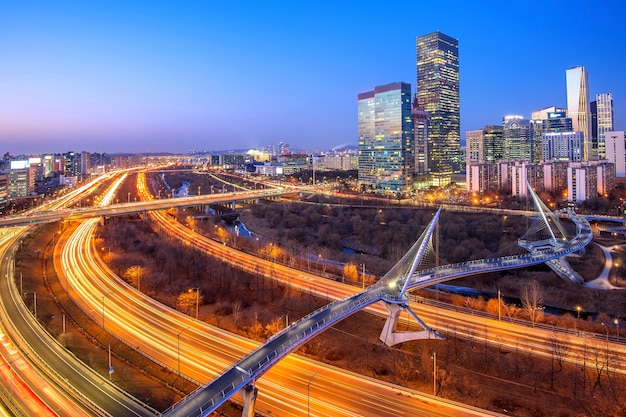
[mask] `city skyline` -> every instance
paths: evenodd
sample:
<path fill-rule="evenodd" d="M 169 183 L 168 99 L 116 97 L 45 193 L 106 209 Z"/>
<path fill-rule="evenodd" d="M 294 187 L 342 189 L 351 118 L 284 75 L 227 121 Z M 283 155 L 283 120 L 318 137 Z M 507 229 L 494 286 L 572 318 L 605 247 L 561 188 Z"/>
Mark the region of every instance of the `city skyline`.
<path fill-rule="evenodd" d="M 436 6 L 400 2 L 385 10 L 370 2 L 305 5 L 240 3 L 236 5 L 187 3 L 182 6 L 161 2 L 136 2 L 130 5 L 100 5 L 65 2 L 30 7 L 11 1 L 0 12 L 0 52 L 4 57 L 0 75 L 0 142 L 5 153 L 22 154 L 87 150 L 91 152 L 180 152 L 262 147 L 284 141 L 296 149 L 323 150 L 345 143 L 356 146 L 358 137 L 356 95 L 376 85 L 398 82 L 410 83 L 415 94 L 415 38 L 437 30 L 459 40 L 461 141 L 466 131 L 500 123 L 505 114 L 530 115 L 531 111 L 554 105 L 566 107 L 566 70 L 581 64 L 589 73 L 589 100 L 601 93 L 611 93 L 615 103 L 615 130 L 626 129 L 624 104 L 626 89 L 620 77 L 622 43 L 626 38 L 626 28 L 607 24 L 606 16 L 617 15 L 626 8 L 620 3 L 590 7 L 579 1 L 564 5 L 524 2 L 512 9 L 513 14 L 526 17 L 517 25 L 511 25 L 511 14 L 498 2 L 483 2 L 467 11 L 462 2 L 447 3 L 445 16 Z"/>

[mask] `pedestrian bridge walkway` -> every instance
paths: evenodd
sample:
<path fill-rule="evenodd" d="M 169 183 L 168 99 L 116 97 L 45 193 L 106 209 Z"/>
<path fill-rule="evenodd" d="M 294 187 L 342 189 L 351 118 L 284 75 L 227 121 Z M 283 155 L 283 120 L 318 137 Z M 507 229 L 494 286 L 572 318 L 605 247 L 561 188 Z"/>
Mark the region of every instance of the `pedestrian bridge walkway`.
<path fill-rule="evenodd" d="M 275 364 L 316 335 L 339 321 L 376 302 L 383 302 L 389 310 L 389 315 L 380 337 L 385 344 L 392 345 L 409 340 L 429 338 L 443 338 L 440 334 L 430 328 L 408 307 L 409 291 L 473 274 L 521 268 L 548 262 L 558 262 L 560 258 L 583 249 L 593 238 L 592 230 L 587 220 L 570 211 L 565 212 L 576 227 L 575 235 L 568 238 L 557 214 L 550 212 L 529 187 L 537 209 L 539 221 L 529 228 L 529 232 L 517 243 L 529 253 L 445 265 L 431 268 L 420 269 L 420 262 L 428 252 L 432 251 L 432 235 L 440 213 L 439 209 L 422 235 L 407 253 L 378 283 L 359 293 L 327 305 L 302 318 L 270 338 L 261 346 L 236 363 L 213 381 L 201 387 L 163 414 L 169 417 L 184 417 L 206 416 L 238 392 L 244 399 L 243 415 L 249 417 L 254 415 L 254 404 L 257 391 L 254 382 Z M 397 319 L 401 311 L 407 311 L 424 329 L 416 332 L 394 332 Z M 559 268 L 568 269 L 559 263 Z"/>

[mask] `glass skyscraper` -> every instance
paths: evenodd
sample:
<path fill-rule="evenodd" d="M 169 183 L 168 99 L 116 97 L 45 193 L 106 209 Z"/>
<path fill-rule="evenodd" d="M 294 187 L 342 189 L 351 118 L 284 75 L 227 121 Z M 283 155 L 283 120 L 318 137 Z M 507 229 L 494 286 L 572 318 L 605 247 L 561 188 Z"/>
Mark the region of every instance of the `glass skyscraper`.
<path fill-rule="evenodd" d="M 373 91 L 358 94 L 358 149 L 359 153 L 358 170 L 358 176 L 359 184 L 366 190 L 374 191 L 378 193 L 388 193 L 401 194 L 409 192 L 412 188 L 414 168 L 412 121 L 411 116 L 411 87 L 409 83 L 398 82 L 375 87 Z"/>
<path fill-rule="evenodd" d="M 614 112 L 612 94 L 610 93 L 604 93 L 602 94 L 596 94 L 595 109 L 595 130 L 594 135 L 597 139 L 598 145 L 598 153 L 599 159 L 606 159 L 606 153 L 605 138 L 606 132 L 610 132 L 614 130 Z"/>
<path fill-rule="evenodd" d="M 419 107 L 423 109 L 429 116 L 428 132 L 428 143 L 429 169 L 432 174 L 448 175 L 460 171 L 460 107 L 459 82 L 458 40 L 437 31 L 416 38 L 417 94 Z"/>
<path fill-rule="evenodd" d="M 588 105 L 589 101 L 588 82 L 588 74 L 584 67 L 580 66 L 576 66 L 566 70 L 567 103 L 568 115 L 572 120 L 572 124 L 573 130 L 582 132 L 584 137 L 583 146 L 583 161 L 587 161 L 591 159 L 592 149 L 590 116 Z"/>

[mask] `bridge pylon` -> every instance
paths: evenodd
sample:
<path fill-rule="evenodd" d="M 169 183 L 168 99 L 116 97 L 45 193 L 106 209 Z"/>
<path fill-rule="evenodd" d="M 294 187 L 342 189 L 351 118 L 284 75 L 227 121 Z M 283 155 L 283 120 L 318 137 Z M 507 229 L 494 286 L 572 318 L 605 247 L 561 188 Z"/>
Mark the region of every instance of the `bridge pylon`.
<path fill-rule="evenodd" d="M 254 380 L 239 390 L 239 394 L 242 396 L 244 405 L 242 413 L 242 417 L 255 417 L 255 404 L 258 392 L 258 390 L 255 385 Z"/>
<path fill-rule="evenodd" d="M 443 339 L 444 337 L 427 326 L 408 306 L 409 296 L 407 292 L 413 276 L 426 251 L 433 248 L 431 238 L 442 209 L 440 207 L 431 221 L 420 237 L 398 263 L 387 272 L 381 281 L 381 301 L 385 306 L 389 313 L 387 320 L 379 337 L 382 342 L 389 346 L 411 340 L 428 339 Z M 418 331 L 397 331 L 398 318 L 403 310 L 418 322 L 422 329 Z"/>
<path fill-rule="evenodd" d="M 412 311 L 408 305 L 403 303 L 399 304 L 382 301 L 389 313 L 387 320 L 380 334 L 379 338 L 386 346 L 391 346 L 408 341 L 424 339 L 446 339 L 443 335 L 432 329 Z M 400 315 L 404 310 L 417 321 L 423 330 L 411 331 L 400 331 L 396 330 Z"/>

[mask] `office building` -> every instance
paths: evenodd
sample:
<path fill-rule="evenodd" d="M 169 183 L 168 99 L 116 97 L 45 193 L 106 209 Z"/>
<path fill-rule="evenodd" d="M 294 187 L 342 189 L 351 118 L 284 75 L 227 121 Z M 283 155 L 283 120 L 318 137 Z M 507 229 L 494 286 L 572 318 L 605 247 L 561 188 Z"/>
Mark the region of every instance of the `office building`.
<path fill-rule="evenodd" d="M 584 67 L 580 66 L 576 66 L 566 71 L 567 102 L 568 114 L 572 119 L 573 130 L 582 132 L 584 137 L 583 146 L 583 161 L 588 161 L 592 158 L 591 129 L 589 107 L 588 74 Z"/>
<path fill-rule="evenodd" d="M 414 143 L 415 173 L 418 174 L 423 175 L 428 173 L 428 114 L 422 109 L 419 106 L 416 94 L 413 101 L 412 116 L 413 139 Z"/>
<path fill-rule="evenodd" d="M 625 144 L 625 131 L 610 131 L 605 133 L 605 146 L 606 160 L 615 165 L 615 176 L 622 178 L 626 177 L 626 166 L 625 159 L 626 161 Z"/>
<path fill-rule="evenodd" d="M 605 140 L 606 132 L 614 131 L 614 111 L 612 94 L 608 93 L 604 93 L 602 94 L 597 94 L 595 101 L 591 103 L 592 121 L 592 137 L 597 141 L 597 151 L 599 159 L 606 159 Z"/>
<path fill-rule="evenodd" d="M 542 162 L 559 161 L 568 161 L 577 162 L 582 161 L 582 148 L 584 140 L 582 132 L 562 131 L 544 131 L 542 134 Z"/>
<path fill-rule="evenodd" d="M 428 129 L 428 148 L 429 170 L 433 179 L 433 185 L 444 185 L 452 173 L 460 172 L 460 107 L 459 82 L 458 40 L 437 31 L 416 38 L 417 95 L 419 107 L 427 113 L 429 118 Z"/>
<path fill-rule="evenodd" d="M 378 193 L 404 194 L 412 190 L 414 168 L 411 96 L 411 87 L 409 83 L 397 82 L 375 87 L 374 90 L 358 94 L 358 148 L 359 152 L 358 181 L 363 188 Z"/>
<path fill-rule="evenodd" d="M 503 159 L 506 161 L 533 161 L 534 151 L 533 153 L 532 132 L 529 120 L 517 115 L 503 116 Z"/>

